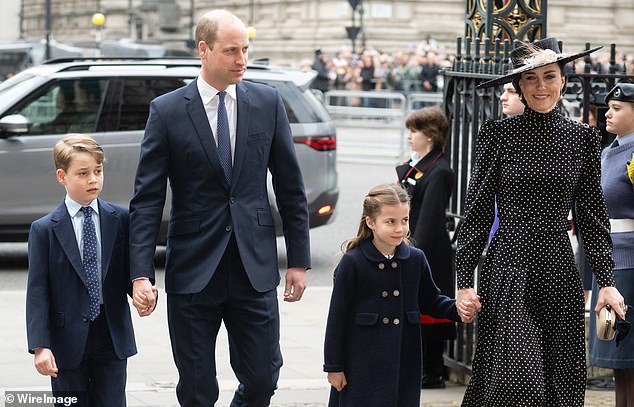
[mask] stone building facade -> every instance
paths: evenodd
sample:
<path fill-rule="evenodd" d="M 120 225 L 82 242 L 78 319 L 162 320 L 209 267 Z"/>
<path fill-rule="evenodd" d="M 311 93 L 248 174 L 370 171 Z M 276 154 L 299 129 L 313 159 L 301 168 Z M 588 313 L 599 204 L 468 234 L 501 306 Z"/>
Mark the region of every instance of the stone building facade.
<path fill-rule="evenodd" d="M 82 46 L 94 46 L 96 33 L 91 21 L 92 14 L 99 10 L 106 15 L 106 22 L 99 34 L 102 40 L 116 40 L 127 37 L 133 41 L 164 45 L 171 49 L 187 51 L 192 39 L 192 28 L 203 13 L 214 8 L 225 8 L 231 10 L 257 30 L 252 40 L 252 57 L 268 57 L 275 64 L 296 65 L 302 58 L 311 57 L 313 49 L 320 48 L 327 53 L 332 53 L 352 45 L 344 27 L 352 25 L 353 12 L 348 1 L 314 0 L 229 0 L 225 1 L 203 0 L 50 0 L 52 11 L 52 36 L 55 40 Z M 389 52 L 415 46 L 429 35 L 453 51 L 457 37 L 465 34 L 465 0 L 418 0 L 414 1 L 364 0 L 363 5 L 363 32 L 356 38 L 357 51 L 363 44 Z M 606 45 L 615 42 L 621 52 L 634 53 L 634 0 L 549 0 L 547 14 L 547 34 L 563 40 L 568 49 L 582 48 L 587 40 L 594 45 Z M 21 39 L 43 38 L 45 26 L 44 0 L 21 0 Z M 360 25 L 358 11 L 354 15 L 356 27 Z"/>

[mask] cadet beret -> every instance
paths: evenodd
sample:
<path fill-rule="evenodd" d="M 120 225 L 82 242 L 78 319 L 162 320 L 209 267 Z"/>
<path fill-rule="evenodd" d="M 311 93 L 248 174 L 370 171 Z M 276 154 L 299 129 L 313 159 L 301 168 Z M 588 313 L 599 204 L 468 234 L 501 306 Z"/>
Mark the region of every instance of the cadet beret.
<path fill-rule="evenodd" d="M 605 97 L 605 101 L 606 105 L 610 100 L 616 100 L 621 101 L 630 102 L 634 103 L 634 84 L 630 83 L 620 83 L 615 86 L 610 91 Z"/>

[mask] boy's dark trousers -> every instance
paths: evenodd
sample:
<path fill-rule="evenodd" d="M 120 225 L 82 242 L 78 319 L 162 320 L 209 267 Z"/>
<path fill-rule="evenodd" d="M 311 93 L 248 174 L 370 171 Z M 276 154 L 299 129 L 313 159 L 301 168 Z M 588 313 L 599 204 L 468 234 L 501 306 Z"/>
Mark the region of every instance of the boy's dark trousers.
<path fill-rule="evenodd" d="M 126 407 L 125 395 L 127 359 L 119 359 L 116 355 L 102 304 L 100 314 L 90 325 L 85 353 L 81 362 L 75 369 L 60 369 L 57 378 L 51 378 L 53 395 L 68 396 L 78 396 L 78 403 L 73 406 L 90 407 Z"/>

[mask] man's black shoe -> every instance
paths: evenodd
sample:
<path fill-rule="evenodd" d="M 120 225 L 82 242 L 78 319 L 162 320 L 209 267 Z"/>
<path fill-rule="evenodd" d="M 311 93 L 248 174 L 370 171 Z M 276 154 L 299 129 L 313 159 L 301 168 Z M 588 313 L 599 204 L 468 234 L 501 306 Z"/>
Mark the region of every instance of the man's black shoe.
<path fill-rule="evenodd" d="M 422 379 L 422 383 L 421 388 L 424 389 L 437 389 L 444 388 L 446 387 L 443 376 L 434 376 L 424 375 Z"/>

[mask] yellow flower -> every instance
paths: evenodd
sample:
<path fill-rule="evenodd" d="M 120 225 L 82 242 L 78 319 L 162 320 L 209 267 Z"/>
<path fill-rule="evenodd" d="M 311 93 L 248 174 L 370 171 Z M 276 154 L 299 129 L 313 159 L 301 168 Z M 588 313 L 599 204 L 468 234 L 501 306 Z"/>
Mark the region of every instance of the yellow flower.
<path fill-rule="evenodd" d="M 630 183 L 633 183 L 634 175 L 634 159 L 633 159 L 629 162 L 628 162 L 626 166 L 629 180 L 630 180 Z"/>

